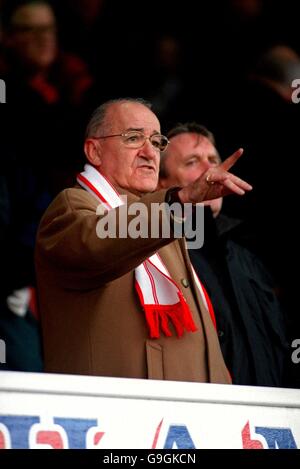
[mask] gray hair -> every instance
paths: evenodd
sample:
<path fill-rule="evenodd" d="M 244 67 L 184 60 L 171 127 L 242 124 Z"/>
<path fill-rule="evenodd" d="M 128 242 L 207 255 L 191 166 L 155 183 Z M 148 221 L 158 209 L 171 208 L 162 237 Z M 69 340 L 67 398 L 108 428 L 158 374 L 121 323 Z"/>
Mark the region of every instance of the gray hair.
<path fill-rule="evenodd" d="M 96 108 L 91 117 L 86 128 L 85 139 L 93 136 L 100 136 L 104 135 L 111 130 L 111 123 L 106 120 L 108 110 L 112 105 L 117 104 L 129 102 L 132 103 L 137 103 L 142 105 L 150 109 L 152 108 L 152 104 L 142 98 L 117 98 L 105 102 Z"/>

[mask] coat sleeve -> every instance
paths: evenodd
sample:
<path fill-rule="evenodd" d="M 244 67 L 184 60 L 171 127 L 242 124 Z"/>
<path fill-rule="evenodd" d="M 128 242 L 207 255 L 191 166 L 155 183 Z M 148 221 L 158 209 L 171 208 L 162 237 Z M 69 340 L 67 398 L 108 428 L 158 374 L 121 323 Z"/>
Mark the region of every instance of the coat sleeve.
<path fill-rule="evenodd" d="M 42 269 L 53 270 L 65 287 L 89 288 L 104 284 L 131 271 L 160 248 L 174 240 L 171 229 L 168 237 L 162 237 L 162 223 L 169 224 L 167 213 L 163 208 L 159 211 L 157 237 L 151 237 L 151 207 L 153 203 L 164 203 L 166 191 L 164 190 L 149 194 L 139 199 L 132 196 L 127 198 L 127 204 L 112 210 L 109 213 L 116 225 L 116 237 L 109 237 L 102 239 L 97 235 L 97 224 L 102 221 L 105 214 L 97 214 L 97 200 L 85 191 L 76 188 L 63 191 L 55 200 L 47 210 L 41 222 L 38 233 L 36 247 L 36 259 L 37 273 Z M 118 237 L 120 219 L 128 226 L 133 222 L 137 215 L 144 228 L 148 225 L 148 236 L 133 238 L 129 236 L 122 238 Z M 143 204 L 142 214 L 133 210 L 130 216 L 130 209 L 136 201 Z"/>

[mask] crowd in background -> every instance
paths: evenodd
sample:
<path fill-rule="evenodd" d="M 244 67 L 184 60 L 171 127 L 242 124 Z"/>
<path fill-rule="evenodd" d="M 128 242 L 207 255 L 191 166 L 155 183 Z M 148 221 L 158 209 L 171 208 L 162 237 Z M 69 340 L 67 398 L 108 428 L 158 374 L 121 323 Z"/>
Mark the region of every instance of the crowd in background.
<path fill-rule="evenodd" d="M 82 165 L 82 144 L 85 124 L 91 111 L 103 101 L 121 96 L 142 97 L 151 101 L 165 133 L 178 122 L 195 121 L 202 123 L 214 131 L 220 153 L 226 155 L 243 146 L 245 155 L 235 171 L 254 186 L 253 193 L 241 200 L 226 198 L 224 209 L 227 213 L 244 219 L 247 227 L 241 235 L 251 249 L 262 256 L 274 276 L 277 295 L 284 309 L 290 342 L 300 336 L 300 322 L 297 307 L 297 289 L 293 263 L 297 269 L 297 200 L 294 164 L 299 150 L 297 128 L 300 106 L 291 101 L 293 79 L 300 78 L 300 42 L 297 22 L 299 8 L 294 1 L 249 0 L 197 1 L 188 0 L 181 3 L 152 1 L 147 7 L 136 1 L 128 2 L 113 0 L 49 0 L 38 16 L 30 17 L 22 9 L 23 1 L 1 0 L 0 5 L 1 18 L 0 41 L 0 78 L 6 82 L 6 104 L 0 107 L 1 140 L 0 145 L 0 226 L 2 277 L 0 292 L 0 334 L 13 344 L 14 355 L 9 357 L 9 369 L 42 370 L 37 307 L 34 302 L 34 284 L 33 254 L 36 230 L 42 213 L 59 190 L 72 184 L 75 175 Z M 296 364 L 291 363 L 286 384 L 300 387 L 299 373 Z M 36 40 L 36 49 L 29 44 Z M 24 354 L 24 339 L 28 345 Z"/>

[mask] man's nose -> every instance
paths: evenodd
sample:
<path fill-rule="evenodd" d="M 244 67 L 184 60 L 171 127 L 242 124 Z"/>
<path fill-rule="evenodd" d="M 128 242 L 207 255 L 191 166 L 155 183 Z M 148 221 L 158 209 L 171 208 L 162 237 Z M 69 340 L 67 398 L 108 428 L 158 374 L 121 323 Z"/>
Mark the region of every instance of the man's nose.
<path fill-rule="evenodd" d="M 153 146 L 149 138 L 146 138 L 146 139 L 143 146 L 142 146 L 140 150 L 142 155 L 144 155 L 153 159 L 155 159 L 159 157 L 160 156 L 160 152 Z"/>
<path fill-rule="evenodd" d="M 202 162 L 202 166 L 205 171 L 211 168 L 212 167 L 216 166 L 216 164 L 212 162 L 207 159 L 203 159 Z"/>

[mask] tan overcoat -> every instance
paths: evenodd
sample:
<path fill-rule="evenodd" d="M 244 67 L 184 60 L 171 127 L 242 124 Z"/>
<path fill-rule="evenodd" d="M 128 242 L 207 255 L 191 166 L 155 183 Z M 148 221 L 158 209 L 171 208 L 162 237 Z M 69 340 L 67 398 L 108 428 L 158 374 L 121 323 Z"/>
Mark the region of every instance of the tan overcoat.
<path fill-rule="evenodd" d="M 222 357 L 216 332 L 208 312 L 196 290 L 188 257 L 183 240 L 141 238 L 111 239 L 99 239 L 96 232 L 96 226 L 100 216 L 96 214 L 98 203 L 96 198 L 78 186 L 62 191 L 48 208 L 40 224 L 36 247 L 36 265 L 39 309 L 41 313 L 45 362 L 45 371 L 117 377 L 140 378 L 221 383 L 230 383 L 230 378 Z M 174 332 L 172 337 L 165 337 L 162 332 L 160 339 L 150 339 L 143 311 L 134 286 L 134 268 L 157 250 L 173 279 L 177 283 L 190 307 L 197 328 L 197 332 L 187 332 L 179 339 Z M 129 204 L 141 200 L 149 209 L 153 202 L 164 202 L 166 191 L 162 190 L 139 198 L 127 192 Z M 124 190 L 118 189 L 121 194 L 127 194 Z M 116 208 L 116 215 L 121 208 Z"/>

